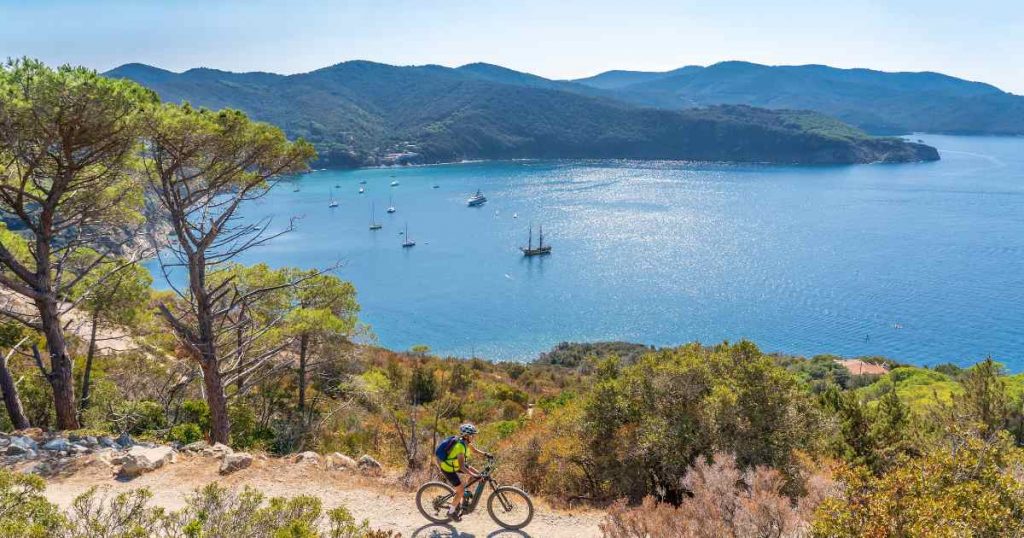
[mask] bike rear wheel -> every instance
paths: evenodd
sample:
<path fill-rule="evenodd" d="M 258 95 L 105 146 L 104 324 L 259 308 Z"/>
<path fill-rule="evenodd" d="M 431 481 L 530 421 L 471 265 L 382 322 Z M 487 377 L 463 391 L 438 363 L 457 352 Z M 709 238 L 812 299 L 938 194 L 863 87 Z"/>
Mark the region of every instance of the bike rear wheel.
<path fill-rule="evenodd" d="M 504 528 L 512 530 L 522 529 L 530 523 L 534 514 L 534 509 L 529 495 L 521 489 L 510 486 L 504 486 L 495 489 L 488 499 L 487 504 L 488 512 L 494 521 Z"/>
<path fill-rule="evenodd" d="M 450 519 L 448 511 L 454 496 L 454 490 L 449 485 L 439 482 L 427 482 L 420 487 L 416 495 L 416 500 L 417 508 L 424 517 L 434 523 L 448 523 Z"/>

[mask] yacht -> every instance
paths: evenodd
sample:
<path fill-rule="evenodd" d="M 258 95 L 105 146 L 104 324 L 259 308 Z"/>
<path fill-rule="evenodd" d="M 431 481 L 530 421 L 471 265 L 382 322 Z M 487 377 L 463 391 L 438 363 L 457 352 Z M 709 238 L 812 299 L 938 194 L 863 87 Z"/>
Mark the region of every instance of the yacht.
<path fill-rule="evenodd" d="M 406 229 L 404 235 L 404 240 L 402 244 L 402 248 L 409 248 L 415 246 L 416 244 L 415 240 L 411 239 L 408 233 L 408 227 L 406 223 Z"/>
<path fill-rule="evenodd" d="M 483 195 L 479 189 L 478 189 L 475 195 L 471 196 L 467 201 L 467 206 L 471 207 L 480 206 L 487 202 L 487 198 Z"/>
<path fill-rule="evenodd" d="M 361 194 L 365 193 L 365 188 L 361 187 L 358 190 L 359 194 Z"/>
<path fill-rule="evenodd" d="M 375 216 L 374 205 L 375 204 L 371 203 L 371 219 L 369 227 L 370 230 L 379 230 L 383 227 L 381 224 L 375 221 Z"/>
<path fill-rule="evenodd" d="M 333 198 L 333 192 L 330 197 L 330 201 L 329 206 L 331 208 L 335 208 L 339 205 L 338 201 Z"/>
<path fill-rule="evenodd" d="M 391 197 L 389 197 L 389 206 L 386 211 L 388 212 L 386 213 L 395 213 L 396 209 L 393 204 Z"/>
<path fill-rule="evenodd" d="M 551 245 L 544 245 L 543 240 L 543 230 L 540 226 L 539 241 L 538 245 L 535 249 L 532 243 L 532 224 L 530 228 L 528 244 L 526 247 L 519 247 L 523 254 L 523 255 L 529 257 L 543 255 L 547 255 L 551 253 Z"/>

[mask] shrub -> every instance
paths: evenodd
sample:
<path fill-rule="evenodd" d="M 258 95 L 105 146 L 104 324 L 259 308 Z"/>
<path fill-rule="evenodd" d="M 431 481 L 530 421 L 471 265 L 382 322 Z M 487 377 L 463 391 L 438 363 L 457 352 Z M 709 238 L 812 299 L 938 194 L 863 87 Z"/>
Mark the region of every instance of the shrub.
<path fill-rule="evenodd" d="M 172 427 L 167 436 L 167 441 L 177 442 L 186 445 L 204 439 L 203 432 L 197 424 L 191 423 L 184 423 Z"/>
<path fill-rule="evenodd" d="M 739 470 L 734 456 L 717 453 L 710 462 L 700 460 L 689 469 L 681 484 L 691 493 L 676 507 L 667 503 L 659 503 L 648 495 L 638 507 L 628 507 L 624 500 L 613 504 L 600 527 L 606 538 L 668 538 L 737 536 L 788 537 L 802 536 L 816 507 L 835 489 L 830 479 L 819 474 L 806 481 L 809 486 L 808 493 L 795 501 L 782 494 L 785 481 L 778 471 L 762 467 L 756 467 L 745 472 Z"/>
<path fill-rule="evenodd" d="M 12 538 L 45 538 L 51 536 L 54 531 L 60 528 L 63 522 L 55 506 L 49 503 L 43 494 L 45 483 L 39 476 L 16 473 L 0 468 L 0 536 Z"/>

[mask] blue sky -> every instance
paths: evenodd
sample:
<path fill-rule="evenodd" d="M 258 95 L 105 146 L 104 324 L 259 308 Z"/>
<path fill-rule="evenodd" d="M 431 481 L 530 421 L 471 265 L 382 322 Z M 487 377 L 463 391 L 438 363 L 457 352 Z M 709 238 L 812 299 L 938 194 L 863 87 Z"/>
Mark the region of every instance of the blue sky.
<path fill-rule="evenodd" d="M 553 78 L 577 78 L 610 69 L 665 70 L 689 64 L 706 64 L 733 59 L 772 64 L 820 63 L 842 67 L 868 67 L 887 70 L 930 70 L 992 83 L 1014 93 L 1024 94 L 1024 4 L 1019 0 L 847 0 L 699 1 L 677 0 L 547 0 L 345 1 L 293 0 L 289 2 L 247 1 L 0 0 L 0 57 L 33 56 L 50 63 L 77 63 L 104 71 L 127 62 L 142 62 L 177 71 L 202 66 L 238 71 L 301 72 L 356 58 L 403 65 L 431 63 L 453 66 L 480 60 Z"/>

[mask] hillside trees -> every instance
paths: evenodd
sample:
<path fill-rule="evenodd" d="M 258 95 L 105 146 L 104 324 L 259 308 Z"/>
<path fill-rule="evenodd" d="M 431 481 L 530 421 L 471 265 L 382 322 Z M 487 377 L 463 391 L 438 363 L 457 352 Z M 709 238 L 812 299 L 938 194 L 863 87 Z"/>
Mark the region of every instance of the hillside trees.
<path fill-rule="evenodd" d="M 147 302 L 150 296 L 151 276 L 145 268 L 135 263 L 123 265 L 116 263 L 105 263 L 81 281 L 82 295 L 79 309 L 89 316 L 89 339 L 80 388 L 79 413 L 83 412 L 90 404 L 91 376 L 98 343 L 97 338 L 97 330 L 102 325 L 123 327 L 137 325 L 141 318 L 147 315 Z"/>
<path fill-rule="evenodd" d="M 16 60 L 0 69 L 0 211 L 15 220 L 27 242 L 27 256 L 16 255 L 8 241 L 0 241 L 0 284 L 33 306 L 31 313 L 10 303 L 1 314 L 44 334 L 50 366 L 47 371 L 41 360 L 37 364 L 51 387 L 59 429 L 79 428 L 72 376 L 72 362 L 64 332 L 64 317 L 74 305 L 67 302 L 73 289 L 96 268 L 120 252 L 134 233 L 126 228 L 141 221 L 142 190 L 131 174 L 138 145 L 139 121 L 143 109 L 155 101 L 155 94 L 132 82 L 108 79 L 84 68 L 64 66 L 53 70 L 34 60 Z"/>
<path fill-rule="evenodd" d="M 175 289 L 180 301 L 160 303 L 160 311 L 189 355 L 201 368 L 206 398 L 211 414 L 211 440 L 227 444 L 230 430 L 224 376 L 242 375 L 274 350 L 251 351 L 250 344 L 271 328 L 256 318 L 233 315 L 262 296 L 280 288 L 276 285 L 243 291 L 234 286 L 234 278 L 212 279 L 210 274 L 227 265 L 240 254 L 280 234 L 269 231 L 270 221 L 246 222 L 236 214 L 241 205 L 264 196 L 278 176 L 303 170 L 315 155 L 312 147 L 303 142 L 289 142 L 278 128 L 251 121 L 241 112 L 226 110 L 217 112 L 185 106 L 163 105 L 147 116 L 145 130 L 148 141 L 143 168 L 148 188 L 159 204 L 162 216 L 171 224 L 173 240 L 159 261 L 165 273 L 182 268 L 187 275 L 187 286 Z M 224 352 L 225 340 L 237 338 L 239 322 L 249 325 L 241 342 L 235 341 L 236 353 Z M 226 369 L 228 359 L 232 361 L 232 369 Z"/>

